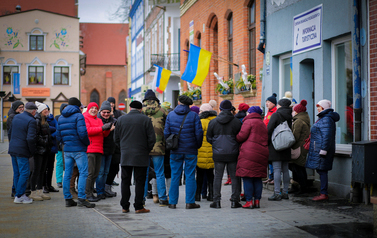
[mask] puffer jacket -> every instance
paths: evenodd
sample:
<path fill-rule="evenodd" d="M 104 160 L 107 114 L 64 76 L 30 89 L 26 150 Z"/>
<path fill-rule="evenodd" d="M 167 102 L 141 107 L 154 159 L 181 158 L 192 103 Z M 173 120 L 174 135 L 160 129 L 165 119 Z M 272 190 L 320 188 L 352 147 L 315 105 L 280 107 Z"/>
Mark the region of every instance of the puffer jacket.
<path fill-rule="evenodd" d="M 189 154 L 198 155 L 198 149 L 202 146 L 203 136 L 203 132 L 201 123 L 199 117 L 196 113 L 191 111 L 188 105 L 178 105 L 173 111 L 169 113 L 167 117 L 164 130 L 164 135 L 166 139 L 172 134 L 178 134 L 180 129 L 181 124 L 186 114 L 188 114 L 184 122 L 182 131 L 181 132 L 179 140 L 179 145 L 177 150 L 171 151 L 171 154 Z"/>
<path fill-rule="evenodd" d="M 213 158 L 214 162 L 233 162 L 237 160 L 239 153 L 239 144 L 236 139 L 236 137 L 240 130 L 242 125 L 241 121 L 233 116 L 231 112 L 226 110 L 222 110 L 216 118 L 212 120 L 209 124 L 206 137 L 208 142 L 212 144 L 213 154 Z"/>
<path fill-rule="evenodd" d="M 51 136 L 49 124 L 47 122 L 47 118 L 45 124 L 42 124 L 42 116 L 38 113 L 36 113 L 35 117 L 37 124 L 37 128 L 36 147 L 36 154 L 43 155 L 50 152 L 52 145 L 53 145 Z"/>
<path fill-rule="evenodd" d="M 51 153 L 57 153 L 58 151 L 58 147 L 56 139 L 57 129 L 58 125 L 57 122 L 54 117 L 53 114 L 49 114 L 48 118 L 47 116 L 47 121 L 50 127 L 50 130 L 52 142 Z"/>
<path fill-rule="evenodd" d="M 246 111 L 240 111 L 234 116 L 237 118 L 242 122 L 243 122 L 243 120 L 246 116 Z"/>
<path fill-rule="evenodd" d="M 312 169 L 327 170 L 327 171 L 332 169 L 332 167 L 335 151 L 336 144 L 335 140 L 336 130 L 336 126 L 335 124 L 340 118 L 339 114 L 330 108 L 323 111 L 318 114 L 318 119 L 311 129 L 311 136 L 309 152 L 306 163 L 305 167 Z M 320 155 L 320 150 L 328 152 L 326 155 Z"/>
<path fill-rule="evenodd" d="M 103 131 L 102 128 L 103 124 L 102 120 L 97 117 L 97 115 L 94 116 L 90 115 L 88 111 L 83 114 L 84 116 L 90 144 L 87 149 L 87 153 L 98 153 L 103 154 L 103 147 L 104 137 L 106 137 L 110 134 L 110 130 Z"/>
<path fill-rule="evenodd" d="M 61 117 L 62 112 L 64 109 L 64 108 L 68 106 L 68 104 L 64 103 L 62 103 L 60 107 L 60 114 L 55 116 L 56 123 L 57 122 L 58 122 L 60 115 Z M 62 151 L 63 148 L 61 147 L 63 147 L 61 142 L 57 141 L 57 143 L 58 151 Z M 58 126 L 58 123 L 57 124 Z"/>
<path fill-rule="evenodd" d="M 103 148 L 103 154 L 106 155 L 113 155 L 115 152 L 116 146 L 114 142 L 113 135 L 114 137 L 114 131 L 115 130 L 111 131 L 107 137 L 104 137 Z M 111 123 L 115 124 L 117 120 L 112 116 L 111 116 L 107 119 L 103 118 L 99 112 L 97 115 L 97 116 L 102 122 L 103 124 L 111 122 Z"/>
<path fill-rule="evenodd" d="M 291 162 L 303 167 L 304 167 L 306 162 L 306 158 L 308 151 L 304 149 L 305 140 L 309 137 L 310 131 L 310 120 L 309 116 L 307 112 L 300 112 L 293 117 L 292 131 L 295 138 L 295 143 L 291 148 L 296 150 L 299 146 L 300 148 L 300 153 L 301 151 L 299 158 L 292 160 L 291 161 Z"/>
<path fill-rule="evenodd" d="M 218 116 L 216 111 L 203 111 L 199 116 L 202 124 L 203 132 L 203 142 L 202 146 L 198 151 L 198 155 L 197 166 L 202 169 L 209 169 L 214 168 L 213 154 L 212 150 L 212 146 L 207 140 L 206 138 L 209 122 Z"/>
<path fill-rule="evenodd" d="M 276 151 L 272 144 L 271 138 L 273 132 L 276 127 L 285 121 L 287 121 L 288 124 L 291 129 L 292 127 L 292 109 L 289 107 L 280 107 L 276 112 L 272 114 L 268 124 L 267 127 L 268 132 L 269 148 L 269 160 L 270 162 L 275 161 L 287 161 L 291 160 L 291 148 L 279 151 Z"/>
<path fill-rule="evenodd" d="M 84 116 L 82 115 L 80 110 L 78 106 L 72 105 L 68 105 L 62 112 L 61 116 L 59 118 L 58 122 L 57 141 L 64 144 L 64 152 L 87 152 L 87 147 L 90 143 L 86 127 L 85 120 Z"/>
<path fill-rule="evenodd" d="M 150 153 L 150 155 L 164 155 L 165 153 L 165 146 L 164 129 L 167 115 L 168 115 L 167 111 L 162 108 L 156 100 L 145 100 L 143 103 L 143 113 L 151 119 L 155 133 L 156 137 L 156 142 L 154 145 L 154 147 Z"/>
<path fill-rule="evenodd" d="M 252 177 L 263 178 L 267 176 L 267 169 L 269 153 L 268 146 L 268 135 L 267 130 L 262 119 L 261 115 L 257 113 L 249 113 L 244 119 L 241 129 L 236 138 L 239 143 L 242 143 L 240 147 L 240 153 L 239 153 L 236 171 L 236 176 L 241 177 Z"/>
<path fill-rule="evenodd" d="M 14 108 L 10 108 L 9 112 L 8 110 L 7 126 L 7 130 L 8 138 L 9 142 L 11 140 L 11 136 L 10 133 L 13 119 L 15 115 L 19 114 L 20 113 L 16 113 L 13 109 Z"/>

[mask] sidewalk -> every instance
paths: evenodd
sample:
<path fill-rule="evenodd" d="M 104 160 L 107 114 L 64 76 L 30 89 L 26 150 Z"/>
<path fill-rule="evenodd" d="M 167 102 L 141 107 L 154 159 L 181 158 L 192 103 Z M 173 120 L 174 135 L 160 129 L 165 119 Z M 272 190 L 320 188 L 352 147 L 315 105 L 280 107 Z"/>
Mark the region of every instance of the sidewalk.
<path fill-rule="evenodd" d="M 10 156 L 6 154 L 0 154 L 0 215 L 0 237 L 72 237 L 76 236 L 85 237 L 207 237 L 372 237 L 372 222 L 371 218 L 372 206 L 366 206 L 361 204 L 349 205 L 338 199 L 331 197 L 329 202 L 313 204 L 308 197 L 295 198 L 290 195 L 290 199 L 276 202 L 267 201 L 268 197 L 272 195 L 272 191 L 264 189 L 260 209 L 231 209 L 229 199 L 231 192 L 231 186 L 222 186 L 222 209 L 211 209 L 207 200 L 199 202 L 201 209 L 186 210 L 184 200 L 184 186 L 180 186 L 180 197 L 176 210 L 154 204 L 152 199 L 147 199 L 146 207 L 152 211 L 148 214 L 135 214 L 132 206 L 130 213 L 122 214 L 120 204 L 120 186 L 113 188 L 118 193 L 117 197 L 104 200 L 97 203 L 95 209 L 80 208 L 76 207 L 66 208 L 62 192 L 50 193 L 52 200 L 25 205 L 14 204 L 10 196 L 12 180 L 12 169 Z M 4 144 L 0 143 L 0 149 L 8 147 Z M 54 175 L 52 184 L 56 184 Z M 130 189 L 134 194 L 134 185 Z M 120 182 L 119 177 L 115 181 Z"/>

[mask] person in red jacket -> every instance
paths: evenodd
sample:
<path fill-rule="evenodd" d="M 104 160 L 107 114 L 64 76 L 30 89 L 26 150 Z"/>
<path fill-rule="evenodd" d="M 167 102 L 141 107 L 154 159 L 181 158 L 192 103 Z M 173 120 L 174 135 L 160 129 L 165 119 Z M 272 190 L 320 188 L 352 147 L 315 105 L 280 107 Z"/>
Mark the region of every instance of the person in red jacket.
<path fill-rule="evenodd" d="M 93 202 L 97 202 L 101 199 L 94 196 L 93 193 L 94 184 L 99 173 L 103 151 L 103 143 L 104 137 L 108 136 L 112 130 L 116 127 L 110 123 L 103 124 L 102 120 L 96 117 L 99 109 L 98 103 L 92 102 L 87 106 L 88 110 L 83 114 L 84 116 L 90 143 L 87 149 L 88 161 L 88 174 L 85 191 L 88 201 Z"/>
<path fill-rule="evenodd" d="M 273 93 L 273 95 L 267 98 L 266 101 L 266 106 L 268 110 L 267 113 L 266 113 L 263 121 L 266 126 L 266 128 L 270 120 L 272 114 L 276 112 L 277 108 L 276 106 L 277 104 L 277 98 L 276 100 L 277 94 L 275 93 Z M 273 172 L 273 168 L 272 164 L 269 164 L 269 178 L 262 183 L 267 183 L 271 185 L 274 185 Z"/>
<path fill-rule="evenodd" d="M 253 106 L 248 109 L 248 115 L 244 118 L 242 127 L 236 138 L 239 143 L 242 143 L 240 150 L 236 171 L 236 177 L 242 177 L 244 186 L 244 192 L 247 203 L 242 208 L 259 208 L 263 188 L 262 179 L 267 176 L 267 167 L 269 154 L 268 145 L 268 133 L 267 128 L 263 126 L 262 115 L 261 117 L 262 111 L 259 106 Z M 252 201 L 254 196 L 254 202 Z"/>

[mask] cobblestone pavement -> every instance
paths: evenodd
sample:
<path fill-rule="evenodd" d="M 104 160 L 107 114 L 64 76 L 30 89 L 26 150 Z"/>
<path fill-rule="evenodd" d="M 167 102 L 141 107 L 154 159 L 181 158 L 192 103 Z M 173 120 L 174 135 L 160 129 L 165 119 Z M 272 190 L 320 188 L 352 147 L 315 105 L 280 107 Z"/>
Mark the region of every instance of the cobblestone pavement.
<path fill-rule="evenodd" d="M 50 193 L 52 199 L 48 201 L 36 202 L 29 204 L 14 204 L 10 196 L 13 172 L 9 155 L 0 152 L 0 237 L 123 237 L 258 237 L 335 237 L 331 234 L 344 234 L 336 237 L 362 237 L 371 236 L 371 225 L 361 218 L 327 209 L 304 205 L 293 201 L 293 199 L 275 202 L 267 201 L 268 196 L 272 195 L 272 191 L 264 189 L 260 209 L 231 209 L 229 200 L 231 192 L 231 186 L 222 186 L 222 193 L 223 197 L 221 209 L 209 209 L 210 202 L 201 200 L 201 209 L 186 210 L 184 200 L 184 186 L 180 186 L 180 197 L 176 210 L 154 204 L 152 199 L 147 199 L 145 207 L 152 211 L 147 214 L 135 214 L 132 206 L 130 213 L 122 214 L 120 204 L 120 186 L 114 187 L 114 191 L 118 193 L 118 197 L 105 199 L 97 203 L 95 208 L 91 209 L 74 207 L 66 208 L 62 192 Z M 0 151 L 7 148 L 7 143 L 0 143 Z M 320 233 L 322 227 L 327 227 L 324 232 Z M 363 231 L 360 230 L 358 224 L 363 226 Z M 55 174 L 52 182 L 55 184 Z M 120 182 L 119 177 L 115 181 Z M 134 191 L 133 185 L 130 191 Z"/>

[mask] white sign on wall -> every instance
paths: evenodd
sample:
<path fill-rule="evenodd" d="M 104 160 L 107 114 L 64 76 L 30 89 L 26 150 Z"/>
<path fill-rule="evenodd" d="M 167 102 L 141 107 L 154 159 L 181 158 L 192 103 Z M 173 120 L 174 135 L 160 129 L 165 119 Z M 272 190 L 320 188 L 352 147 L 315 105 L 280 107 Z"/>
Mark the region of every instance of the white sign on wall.
<path fill-rule="evenodd" d="M 194 44 L 194 21 L 192 20 L 189 24 L 189 40 L 191 44 Z"/>
<path fill-rule="evenodd" d="M 293 54 L 297 54 L 317 48 L 321 47 L 322 39 L 322 4 L 298 15 L 294 16 L 293 27 Z"/>

